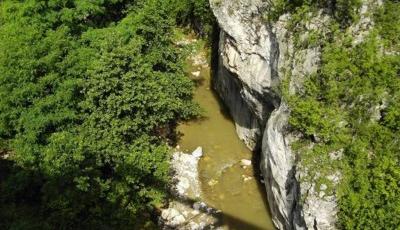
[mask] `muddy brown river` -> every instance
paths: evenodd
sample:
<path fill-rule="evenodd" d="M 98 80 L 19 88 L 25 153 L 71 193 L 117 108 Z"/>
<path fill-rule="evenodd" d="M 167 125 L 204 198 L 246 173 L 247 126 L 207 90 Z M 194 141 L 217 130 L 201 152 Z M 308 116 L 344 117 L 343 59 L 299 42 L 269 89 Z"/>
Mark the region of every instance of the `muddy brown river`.
<path fill-rule="evenodd" d="M 185 123 L 179 125 L 178 131 L 183 135 L 178 143 L 182 151 L 191 152 L 200 145 L 203 149 L 204 155 L 200 162 L 200 178 L 202 185 L 202 199 L 210 206 L 222 211 L 223 215 L 222 220 L 225 229 L 250 230 L 255 229 L 270 230 L 274 229 L 266 201 L 264 185 L 255 176 L 253 165 L 248 165 L 252 157 L 252 153 L 237 136 L 234 125 L 231 119 L 227 114 L 211 87 L 210 80 L 210 68 L 202 65 L 195 66 L 192 62 L 189 65 L 189 73 L 194 73 L 193 77 L 197 84 L 194 100 L 205 110 L 205 118 Z"/>

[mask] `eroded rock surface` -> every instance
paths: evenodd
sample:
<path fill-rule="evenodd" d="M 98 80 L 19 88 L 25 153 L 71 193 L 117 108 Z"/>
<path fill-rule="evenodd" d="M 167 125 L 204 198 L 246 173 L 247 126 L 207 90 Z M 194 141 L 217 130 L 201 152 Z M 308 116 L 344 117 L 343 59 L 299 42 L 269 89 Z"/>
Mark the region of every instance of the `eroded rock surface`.
<path fill-rule="evenodd" d="M 290 145 L 297 136 L 288 130 L 288 119 L 290 115 L 290 109 L 284 101 L 279 88 L 283 81 L 288 80 L 289 94 L 294 94 L 300 91 L 306 77 L 318 70 L 321 53 L 320 47 L 304 48 L 294 48 L 295 39 L 293 32 L 286 30 L 291 14 L 284 14 L 275 22 L 267 21 L 264 16 L 269 9 L 271 1 L 255 0 L 210 0 L 211 6 L 221 29 L 219 44 L 219 61 L 218 72 L 213 80 L 215 89 L 227 106 L 236 124 L 237 133 L 250 149 L 261 150 L 261 170 L 264 176 L 268 200 L 274 223 L 279 229 L 335 229 L 337 218 L 337 201 L 334 195 L 330 196 L 320 195 L 313 184 L 299 183 L 305 172 L 298 172 L 298 164 L 295 155 L 290 149 Z M 348 29 L 360 42 L 373 25 L 368 16 L 369 8 L 381 3 L 381 1 L 364 0 L 360 12 L 361 16 L 359 22 Z M 332 18 L 321 11 L 310 18 L 305 25 L 304 32 L 300 35 L 300 40 L 307 40 L 311 30 L 318 30 L 323 34 L 328 32 L 326 28 Z M 284 78 L 290 75 L 290 79 Z"/>

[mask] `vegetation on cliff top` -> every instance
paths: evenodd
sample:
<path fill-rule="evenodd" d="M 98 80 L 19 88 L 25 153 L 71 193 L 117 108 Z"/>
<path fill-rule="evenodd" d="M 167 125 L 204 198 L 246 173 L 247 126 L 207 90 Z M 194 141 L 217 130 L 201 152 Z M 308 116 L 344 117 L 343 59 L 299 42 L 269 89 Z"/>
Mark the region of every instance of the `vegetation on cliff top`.
<path fill-rule="evenodd" d="M 331 12 L 325 12 L 330 14 L 340 25 L 345 26 L 351 24 L 358 16 L 357 12 L 361 4 L 362 0 L 338 0 L 334 1 L 328 0 L 294 0 L 290 1 L 284 0 L 270 0 L 270 7 L 266 14 L 266 19 L 276 21 L 279 17 L 285 13 L 289 13 L 300 16 L 304 19 L 305 15 L 313 10 L 324 9 Z"/>
<path fill-rule="evenodd" d="M 331 188 L 324 193 L 336 192 L 339 198 L 339 228 L 348 229 L 397 229 L 400 225 L 400 115 L 400 58 L 399 54 L 400 18 L 400 3 L 396 1 L 384 1 L 384 5 L 371 14 L 376 26 L 367 34 L 361 42 L 355 42 L 347 26 L 355 23 L 347 19 L 358 21 L 351 13 L 345 17 L 338 17 L 332 22 L 328 39 L 316 41 L 322 50 L 321 68 L 304 82 L 304 88 L 300 94 L 286 97 L 291 109 L 290 126 L 301 134 L 304 138 L 293 146 L 299 154 L 301 165 L 307 169 L 310 179 L 315 181 L 319 191 L 319 185 L 332 183 L 327 178 L 331 175 L 340 172 L 341 181 L 336 191 Z M 295 19 L 297 14 L 304 15 L 304 10 L 311 12 L 311 6 L 307 4 L 292 9 L 294 24 L 303 22 Z M 347 8 L 346 12 L 357 12 L 357 8 Z M 332 15 L 342 15 L 340 7 L 337 12 Z M 359 1 L 336 1 L 338 2 L 357 3 Z"/>
<path fill-rule="evenodd" d="M 168 180 L 168 147 L 166 143 L 170 129 L 177 120 L 189 118 L 198 115 L 198 107 L 191 101 L 193 84 L 183 73 L 183 56 L 173 44 L 173 28 L 179 23 L 192 24 L 199 33 L 208 33 L 210 29 L 204 26 L 211 21 L 207 0 L 139 0 L 135 1 L 121 0 L 42 0 L 15 1 L 6 0 L 0 2 L 0 154 L 9 158 L 0 160 L 0 229 L 121 229 L 144 228 L 155 206 L 159 205 L 164 197 Z"/>

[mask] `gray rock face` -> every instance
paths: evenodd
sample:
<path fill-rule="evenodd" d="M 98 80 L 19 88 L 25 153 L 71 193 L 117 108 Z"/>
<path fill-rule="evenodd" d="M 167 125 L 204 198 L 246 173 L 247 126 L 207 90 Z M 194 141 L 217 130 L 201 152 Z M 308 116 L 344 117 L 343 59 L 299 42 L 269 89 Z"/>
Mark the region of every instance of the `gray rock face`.
<path fill-rule="evenodd" d="M 261 169 L 264 175 L 268 199 L 274 223 L 280 229 L 307 228 L 298 204 L 300 188 L 296 178 L 296 169 L 293 156 L 288 145 L 288 137 L 284 134 L 288 119 L 289 109 L 281 100 L 278 88 L 281 81 L 279 70 L 281 66 L 292 64 L 294 59 L 288 56 L 292 53 L 291 41 L 286 39 L 285 17 L 275 25 L 268 25 L 262 17 L 262 13 L 268 6 L 262 1 L 252 1 L 244 0 L 234 1 L 222 0 L 217 4 L 210 2 L 222 30 L 220 37 L 220 56 L 218 73 L 214 80 L 214 85 L 217 91 L 228 107 L 235 121 L 239 137 L 252 149 L 261 149 L 262 156 Z M 303 52 L 310 57 L 303 65 L 311 65 L 319 59 L 311 60 L 318 56 L 315 51 Z M 295 83 L 290 83 L 296 88 Z"/>
<path fill-rule="evenodd" d="M 261 170 L 264 176 L 268 200 L 274 223 L 279 229 L 334 229 L 337 218 L 337 204 L 335 196 L 327 196 L 317 192 L 313 184 L 299 183 L 301 177 L 304 172 L 297 172 L 298 164 L 290 148 L 290 144 L 295 136 L 287 130 L 290 109 L 282 99 L 279 89 L 280 85 L 289 71 L 291 77 L 289 81 L 289 93 L 294 94 L 302 89 L 302 84 L 307 75 L 317 71 L 321 53 L 319 48 L 312 48 L 294 49 L 294 35 L 286 29 L 290 14 L 282 15 L 277 22 L 272 23 L 264 20 L 263 15 L 269 8 L 267 1 L 259 0 L 210 0 L 211 6 L 221 28 L 219 47 L 219 60 L 218 73 L 213 79 L 214 87 L 229 109 L 235 122 L 238 135 L 247 145 L 251 149 L 261 151 Z M 360 41 L 372 24 L 368 18 L 369 8 L 375 4 L 381 4 L 381 1 L 364 0 L 359 23 L 349 28 L 350 32 Z M 308 22 L 300 39 L 307 39 L 308 31 L 317 30 L 324 32 L 331 18 L 321 12 Z"/>

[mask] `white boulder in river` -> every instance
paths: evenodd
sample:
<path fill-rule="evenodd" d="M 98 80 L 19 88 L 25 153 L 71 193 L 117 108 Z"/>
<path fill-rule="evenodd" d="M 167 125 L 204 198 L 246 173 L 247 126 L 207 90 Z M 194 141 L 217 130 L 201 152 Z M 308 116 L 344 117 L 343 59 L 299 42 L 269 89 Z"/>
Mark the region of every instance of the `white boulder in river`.
<path fill-rule="evenodd" d="M 199 158 L 203 156 L 203 152 L 202 147 L 198 147 L 197 149 L 196 147 L 196 150 L 192 152 L 192 156 L 196 158 Z"/>
<path fill-rule="evenodd" d="M 240 164 L 243 166 L 249 166 L 253 163 L 252 162 L 251 160 L 243 159 L 240 161 Z"/>
<path fill-rule="evenodd" d="M 172 159 L 171 164 L 172 168 L 174 172 L 173 177 L 173 181 L 175 181 L 175 185 L 174 187 L 176 195 L 181 196 L 196 198 L 200 197 L 201 193 L 198 171 L 198 165 L 199 161 L 203 154 L 202 148 L 198 147 L 191 153 L 193 154 L 188 154 L 180 152 L 175 152 Z"/>
<path fill-rule="evenodd" d="M 218 220 L 216 217 L 217 212 L 218 211 L 208 207 L 204 202 L 201 202 L 201 191 L 198 170 L 198 164 L 203 154 L 202 148 L 198 147 L 190 154 L 179 152 L 174 153 L 171 161 L 171 165 L 173 172 L 173 181 L 174 183 L 171 189 L 172 191 L 172 199 L 167 208 L 162 210 L 160 220 L 161 229 L 186 229 L 191 230 L 210 229 L 214 229 L 213 227 Z"/>

